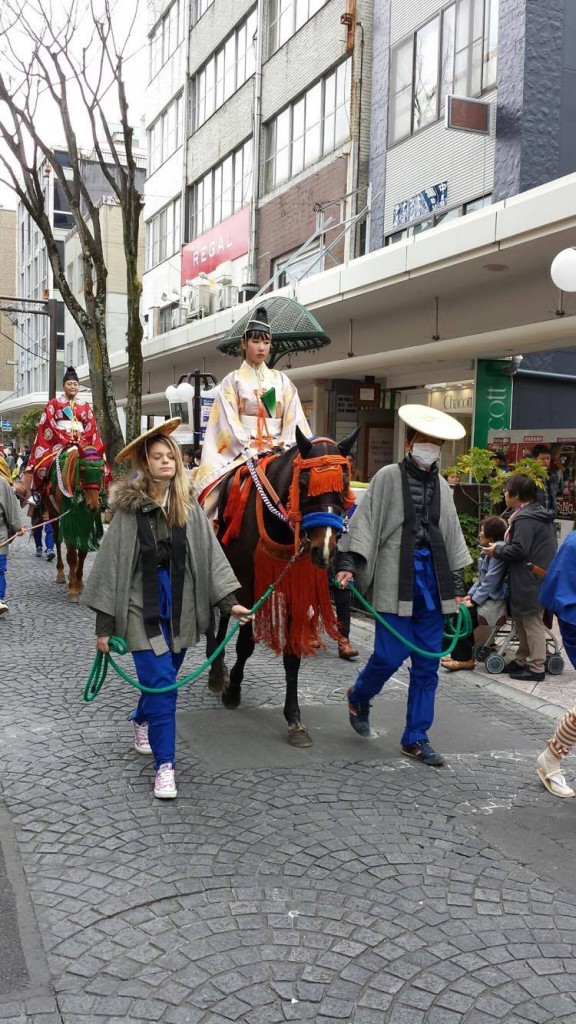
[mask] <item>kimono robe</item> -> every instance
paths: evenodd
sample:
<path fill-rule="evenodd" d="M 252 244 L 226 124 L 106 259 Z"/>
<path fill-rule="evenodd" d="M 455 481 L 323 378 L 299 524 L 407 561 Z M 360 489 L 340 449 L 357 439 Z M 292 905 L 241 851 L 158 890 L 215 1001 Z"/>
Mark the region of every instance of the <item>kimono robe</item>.
<path fill-rule="evenodd" d="M 242 365 L 224 378 L 213 404 L 203 443 L 201 461 L 194 478 L 194 491 L 209 516 L 217 509 L 218 486 L 223 476 L 262 451 L 269 451 L 274 447 L 291 447 L 295 442 L 296 425 L 307 437 L 311 436 L 311 431 L 304 414 L 296 387 L 285 374 L 262 365 L 256 370 L 245 361 Z M 266 396 L 266 407 L 262 401 L 262 395 Z"/>
<path fill-rule="evenodd" d="M 39 488 L 49 472 L 53 456 L 64 447 L 74 441 L 79 441 L 83 446 L 96 448 L 100 458 L 104 457 L 104 446 L 99 434 L 92 408 L 87 402 L 76 400 L 70 401 L 64 394 L 57 398 L 51 399 L 47 404 L 40 418 L 38 429 L 31 451 L 27 472 L 34 472 L 34 487 Z M 107 481 L 109 471 L 107 466 Z"/>

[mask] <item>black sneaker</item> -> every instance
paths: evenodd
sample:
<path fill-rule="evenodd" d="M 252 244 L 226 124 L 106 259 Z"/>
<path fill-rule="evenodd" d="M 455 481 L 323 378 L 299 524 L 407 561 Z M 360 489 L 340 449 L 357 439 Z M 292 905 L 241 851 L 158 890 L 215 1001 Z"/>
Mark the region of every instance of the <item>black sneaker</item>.
<path fill-rule="evenodd" d="M 542 682 L 545 678 L 545 672 L 536 672 L 532 670 L 527 666 L 524 666 L 515 671 L 509 672 L 510 678 L 514 680 L 534 682 Z"/>
<path fill-rule="evenodd" d="M 350 687 L 347 692 L 348 702 L 349 720 L 352 727 L 361 737 L 369 737 L 371 733 L 369 718 L 369 714 L 371 706 L 369 702 L 358 702 L 351 700 L 351 695 L 354 687 Z"/>
<path fill-rule="evenodd" d="M 421 740 L 412 744 L 400 746 L 403 754 L 414 758 L 429 766 L 435 766 L 439 767 L 445 764 L 443 756 L 434 750 L 427 740 Z"/>

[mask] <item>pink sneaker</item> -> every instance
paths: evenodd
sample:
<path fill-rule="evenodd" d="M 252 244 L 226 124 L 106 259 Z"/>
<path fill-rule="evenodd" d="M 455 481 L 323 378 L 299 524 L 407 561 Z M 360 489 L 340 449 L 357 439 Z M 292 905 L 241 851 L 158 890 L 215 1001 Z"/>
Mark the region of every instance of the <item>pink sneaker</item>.
<path fill-rule="evenodd" d="M 136 751 L 143 754 L 151 754 L 152 752 L 148 737 L 148 724 L 145 722 L 140 724 L 133 720 L 134 734 L 134 746 Z"/>
<path fill-rule="evenodd" d="M 158 769 L 156 773 L 154 789 L 154 796 L 160 799 L 174 799 L 177 795 L 177 791 L 175 781 L 174 769 L 171 763 L 163 763 Z"/>

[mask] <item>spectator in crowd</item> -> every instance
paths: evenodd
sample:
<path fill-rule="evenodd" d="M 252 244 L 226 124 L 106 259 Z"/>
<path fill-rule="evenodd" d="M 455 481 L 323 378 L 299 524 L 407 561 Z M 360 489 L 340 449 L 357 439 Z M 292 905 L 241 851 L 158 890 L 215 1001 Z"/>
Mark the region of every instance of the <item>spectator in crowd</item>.
<path fill-rule="evenodd" d="M 478 578 L 469 590 L 464 602 L 470 610 L 473 628 L 479 627 L 481 618 L 483 625 L 495 626 L 500 619 L 506 616 L 507 576 L 507 567 L 504 562 L 488 555 L 482 550 L 478 560 Z M 451 655 L 441 660 L 442 667 L 450 671 L 475 669 L 475 662 L 473 657 L 474 633 L 459 639 Z M 480 523 L 479 537 L 481 549 L 490 543 L 505 539 L 506 523 L 500 516 L 489 516 Z"/>
<path fill-rule="evenodd" d="M 36 551 L 36 558 L 42 558 L 43 552 L 43 534 L 44 536 L 46 561 L 52 562 L 55 558 L 53 528 L 51 523 L 40 521 L 32 530 Z"/>
<path fill-rule="evenodd" d="M 537 489 L 537 500 L 545 510 L 553 512 L 555 519 L 558 515 L 557 502 L 557 498 L 562 494 L 563 488 L 563 475 L 561 471 L 552 467 L 552 455 L 550 447 L 545 444 L 537 444 L 532 448 L 531 457 L 538 460 L 546 471 L 544 487 Z"/>
<path fill-rule="evenodd" d="M 544 509 L 537 499 L 537 487 L 532 479 L 522 474 L 513 474 L 506 482 L 505 499 L 507 507 L 512 510 L 504 540 L 490 543 L 484 549 L 485 554 L 505 562 L 509 569 L 509 603 L 519 641 L 516 657 L 506 668 L 512 679 L 539 682 L 545 679 L 546 631 L 542 618 L 544 609 L 540 595 L 541 572 L 547 570 L 556 552 L 557 545 L 553 511 Z"/>

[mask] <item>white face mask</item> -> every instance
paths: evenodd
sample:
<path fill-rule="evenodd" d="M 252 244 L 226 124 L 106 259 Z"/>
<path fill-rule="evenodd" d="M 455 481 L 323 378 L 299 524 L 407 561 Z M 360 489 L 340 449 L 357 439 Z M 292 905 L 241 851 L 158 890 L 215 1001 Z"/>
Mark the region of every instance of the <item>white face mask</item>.
<path fill-rule="evenodd" d="M 433 443 L 416 443 L 412 446 L 411 453 L 414 462 L 421 468 L 428 469 L 440 458 L 441 446 Z"/>

